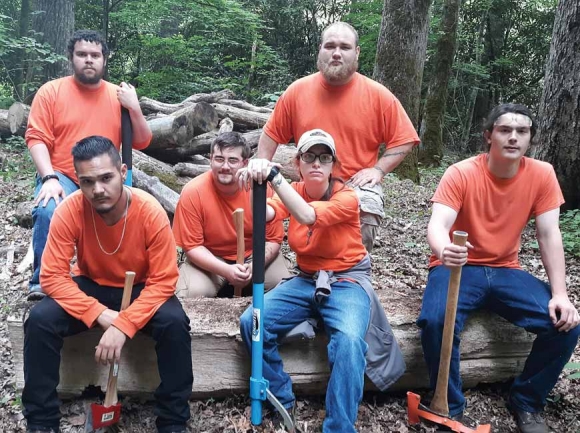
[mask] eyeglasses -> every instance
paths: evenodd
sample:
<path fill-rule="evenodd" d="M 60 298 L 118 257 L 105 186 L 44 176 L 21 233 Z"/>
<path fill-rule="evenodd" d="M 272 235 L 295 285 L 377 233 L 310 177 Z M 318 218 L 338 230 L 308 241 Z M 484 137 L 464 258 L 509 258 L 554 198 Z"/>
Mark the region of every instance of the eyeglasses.
<path fill-rule="evenodd" d="M 317 158 L 321 164 L 328 164 L 334 161 L 334 156 L 331 154 L 325 153 L 318 155 L 309 152 L 305 152 L 305 153 L 300 154 L 300 158 L 303 162 L 310 163 L 314 163 L 314 162 Z"/>
<path fill-rule="evenodd" d="M 213 162 L 218 165 L 223 165 L 227 162 L 230 167 L 236 167 L 242 164 L 243 163 L 243 159 L 233 158 L 229 158 L 227 159 L 221 156 L 213 156 Z"/>

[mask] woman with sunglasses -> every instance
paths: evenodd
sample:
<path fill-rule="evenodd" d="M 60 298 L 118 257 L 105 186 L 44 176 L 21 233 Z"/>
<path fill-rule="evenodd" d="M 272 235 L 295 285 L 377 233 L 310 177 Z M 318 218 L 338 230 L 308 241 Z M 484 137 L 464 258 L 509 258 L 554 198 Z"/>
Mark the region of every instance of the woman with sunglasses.
<path fill-rule="evenodd" d="M 278 352 L 278 343 L 294 328 L 309 319 L 320 319 L 329 338 L 328 355 L 331 373 L 326 396 L 326 417 L 323 424 L 323 432 L 354 432 L 358 409 L 363 393 L 365 369 L 370 379 L 383 391 L 404 372 L 404 364 L 399 348 L 394 340 L 383 309 L 371 285 L 370 274 L 370 260 L 362 241 L 359 218 L 359 204 L 355 191 L 331 174 L 337 162 L 334 140 L 329 134 L 321 130 L 312 130 L 303 134 L 298 143 L 295 162 L 302 181 L 290 185 L 279 172 L 279 165 L 272 163 L 260 165 L 267 167 L 261 175 L 270 182 L 276 194 L 267 202 L 266 221 L 289 218 L 288 237 L 289 246 L 295 252 L 299 274 L 282 282 L 265 295 L 263 312 L 264 318 L 264 376 L 269 382 L 271 391 L 291 414 L 295 401 L 290 376 L 283 371 L 282 360 Z M 252 307 L 245 311 L 240 320 L 241 334 L 247 348 L 251 351 Z M 240 182 L 246 187 L 258 177 L 258 173 L 246 171 L 240 174 Z M 368 365 L 365 357 L 374 361 Z"/>

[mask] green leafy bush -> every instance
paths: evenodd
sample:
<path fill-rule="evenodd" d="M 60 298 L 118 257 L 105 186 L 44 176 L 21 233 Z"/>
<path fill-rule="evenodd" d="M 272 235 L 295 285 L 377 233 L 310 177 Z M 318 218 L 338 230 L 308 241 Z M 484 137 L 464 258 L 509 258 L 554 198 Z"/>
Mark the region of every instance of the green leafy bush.
<path fill-rule="evenodd" d="M 575 209 L 563 213 L 560 217 L 560 227 L 561 229 L 564 248 L 567 252 L 577 257 L 580 257 L 580 209 Z"/>
<path fill-rule="evenodd" d="M 570 379 L 580 379 L 580 362 L 571 362 L 565 365 L 565 370 L 579 370 L 575 372 L 569 374 L 566 376 Z"/>

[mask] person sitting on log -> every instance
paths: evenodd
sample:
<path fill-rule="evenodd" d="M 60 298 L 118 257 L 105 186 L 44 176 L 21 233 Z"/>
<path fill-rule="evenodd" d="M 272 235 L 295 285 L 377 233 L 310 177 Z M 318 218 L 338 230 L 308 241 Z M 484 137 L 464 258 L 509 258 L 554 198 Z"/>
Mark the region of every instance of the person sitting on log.
<path fill-rule="evenodd" d="M 29 432 L 58 432 L 60 416 L 57 388 L 59 381 L 60 354 L 64 338 L 98 326 L 105 331 L 95 351 L 95 361 L 105 364 L 118 360 L 127 338 L 132 338 L 140 329 L 153 337 L 155 344 L 161 383 L 155 393 L 158 432 L 185 432 L 190 413 L 188 401 L 191 394 L 193 381 L 189 320 L 175 294 L 178 273 L 176 248 L 167 214 L 153 196 L 141 190 L 122 186 L 127 170 L 111 140 L 105 137 L 92 136 L 80 140 L 72 150 L 76 176 L 80 183 L 80 190 L 71 194 L 55 210 L 42 260 L 40 280 L 47 296 L 34 306 L 24 324 L 24 385 L 22 401 Z M 119 313 L 126 270 L 136 273 L 130 307 Z M 76 252 L 77 261 L 71 272 L 70 264 Z"/>
<path fill-rule="evenodd" d="M 536 123 L 527 107 L 517 104 L 502 104 L 491 111 L 484 125 L 484 136 L 487 152 L 452 165 L 445 173 L 432 199 L 433 207 L 428 229 L 428 241 L 432 251 L 428 280 L 418 323 L 431 384 L 434 389 L 437 380 L 450 267 L 463 265 L 456 320 L 448 389 L 449 415 L 457 419 L 462 418 L 465 405 L 460 376 L 459 336 L 470 313 L 481 308 L 487 308 L 537 336 L 522 373 L 514 381 L 510 391 L 509 404 L 521 431 L 525 433 L 549 432 L 540 414 L 546 403 L 546 399 L 575 348 L 580 334 L 580 315 L 567 295 L 563 245 L 558 223 L 560 208 L 564 201 L 553 167 L 549 164 L 524 156 L 536 132 Z M 542 259 L 549 281 L 549 285 L 521 269 L 518 256 L 522 232 L 531 217 L 535 218 L 536 232 Z M 453 245 L 449 236 L 455 229 L 469 234 L 469 244 L 465 247 Z"/>
<path fill-rule="evenodd" d="M 298 151 L 295 162 L 302 181 L 290 185 L 277 170 L 279 166 L 270 162 L 261 164 L 260 178 L 268 180 L 276 193 L 267 203 L 266 221 L 281 221 L 289 216 L 288 243 L 296 255 L 299 275 L 284 281 L 265 295 L 263 311 L 264 377 L 269 381 L 270 391 L 291 414 L 296 404 L 290 376 L 284 371 L 277 344 L 295 327 L 309 318 L 320 318 L 330 339 L 327 349 L 331 373 L 326 396 L 326 417 L 323 424 L 323 432 L 354 432 L 358 409 L 363 393 L 365 371 L 379 389 L 385 390 L 404 373 L 405 364 L 381 304 L 371 285 L 371 267 L 370 258 L 362 242 L 360 227 L 358 198 L 354 190 L 332 175 L 338 164 L 334 139 L 323 130 L 310 130 L 301 136 L 297 146 Z M 241 315 L 240 323 L 241 335 L 247 349 L 251 351 L 252 331 L 252 306 Z M 257 172 L 246 169 L 238 176 L 245 186 L 259 177 Z"/>
<path fill-rule="evenodd" d="M 280 97 L 260 137 L 257 154 L 258 158 L 272 159 L 279 143 L 287 143 L 293 136 L 296 140 L 306 131 L 316 128 L 324 129 L 335 138 L 337 155 L 342 164 L 335 167 L 334 175 L 343 178 L 359 195 L 362 238 L 367 251 L 371 253 L 384 212 L 384 195 L 381 183 L 385 175 L 395 169 L 420 141 L 411 121 L 398 99 L 384 86 L 373 80 L 357 73 L 360 50 L 357 31 L 349 23 L 337 22 L 328 26 L 322 33 L 317 62 L 318 72 L 298 80 L 291 84 Z M 248 165 L 251 169 L 265 159 L 252 159 Z M 382 142 L 387 148 L 379 159 L 379 152 Z"/>
<path fill-rule="evenodd" d="M 210 164 L 211 170 L 195 178 L 184 186 L 177 204 L 173 222 L 173 231 L 177 244 L 185 252 L 186 260 L 181 266 L 177 289 L 178 297 L 231 297 L 235 288 L 243 288 L 242 294 L 251 294 L 252 262 L 252 216 L 249 192 L 240 188 L 236 179 L 236 172 L 247 165 L 251 150 L 242 135 L 236 132 L 226 132 L 217 136 L 211 146 Z M 280 250 L 284 234 L 282 222 L 278 221 L 267 225 L 266 240 L 266 263 L 265 284 L 266 290 L 271 288 L 290 275 Z M 244 209 L 244 254 L 245 262 L 241 264 L 236 263 L 237 249 L 237 237 L 232 213 L 239 208 Z"/>
<path fill-rule="evenodd" d="M 25 139 L 37 171 L 34 196 L 32 245 L 34 254 L 33 274 L 29 283 L 29 300 L 39 300 L 45 295 L 39 282 L 41 259 L 45 246 L 50 223 L 54 210 L 65 197 L 78 189 L 78 183 L 71 156 L 71 148 L 82 138 L 93 135 L 107 136 L 119 150 L 121 141 L 121 107 L 127 108 L 131 116 L 135 149 L 146 148 L 152 138 L 152 134 L 140 108 L 135 88 L 129 84 L 123 83 L 117 86 L 103 80 L 109 50 L 105 40 L 98 32 L 87 30 L 77 30 L 68 41 L 68 55 L 74 75 L 51 81 L 41 86 L 32 102 Z"/>

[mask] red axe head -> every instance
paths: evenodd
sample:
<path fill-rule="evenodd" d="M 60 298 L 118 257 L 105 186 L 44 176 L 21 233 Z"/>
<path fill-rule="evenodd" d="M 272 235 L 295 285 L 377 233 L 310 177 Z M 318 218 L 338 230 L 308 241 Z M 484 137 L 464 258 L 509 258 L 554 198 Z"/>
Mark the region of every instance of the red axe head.
<path fill-rule="evenodd" d="M 121 408 L 121 404 L 119 403 L 113 405 L 108 407 L 94 403 L 91 404 L 92 422 L 92 426 L 94 430 L 110 426 L 117 423 L 120 418 Z"/>

